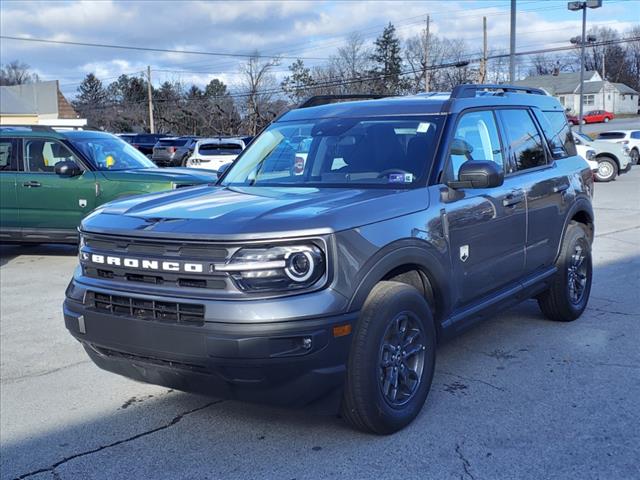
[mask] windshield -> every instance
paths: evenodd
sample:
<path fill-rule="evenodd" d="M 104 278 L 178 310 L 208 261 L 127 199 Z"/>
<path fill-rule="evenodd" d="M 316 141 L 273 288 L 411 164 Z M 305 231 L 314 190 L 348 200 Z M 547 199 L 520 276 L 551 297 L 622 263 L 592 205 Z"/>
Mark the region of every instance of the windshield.
<path fill-rule="evenodd" d="M 442 122 L 442 116 L 436 115 L 417 118 L 337 118 L 274 123 L 250 145 L 229 171 L 221 183 L 226 186 L 332 186 L 337 187 L 360 186 L 383 186 L 397 188 L 409 187 L 423 177 L 432 161 L 437 140 L 437 134 Z"/>
<path fill-rule="evenodd" d="M 73 139 L 73 144 L 82 151 L 96 169 L 106 171 L 127 170 L 131 169 L 152 168 L 157 166 L 137 149 L 124 141 L 116 137 L 96 137 L 94 138 L 83 138 Z"/>
<path fill-rule="evenodd" d="M 587 143 L 591 143 L 593 141 L 592 138 L 583 133 L 577 132 L 575 132 L 578 137 L 583 141 Z"/>

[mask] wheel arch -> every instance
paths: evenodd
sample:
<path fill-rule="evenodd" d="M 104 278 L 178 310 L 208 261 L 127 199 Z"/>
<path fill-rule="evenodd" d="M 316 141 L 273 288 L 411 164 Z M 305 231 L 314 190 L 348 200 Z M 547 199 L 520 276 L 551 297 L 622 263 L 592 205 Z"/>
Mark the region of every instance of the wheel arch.
<path fill-rule="evenodd" d="M 583 198 L 579 198 L 570 210 L 567 215 L 564 222 L 563 229 L 559 244 L 557 248 L 556 257 L 556 261 L 560 253 L 568 226 L 571 222 L 575 222 L 584 225 L 586 231 L 589 237 L 590 243 L 593 243 L 595 232 L 595 227 L 593 207 L 589 201 Z"/>
<path fill-rule="evenodd" d="M 596 159 L 604 158 L 608 158 L 614 161 L 616 164 L 619 170 L 621 169 L 620 161 L 616 155 L 609 152 L 604 153 L 596 154 Z"/>
<path fill-rule="evenodd" d="M 415 287 L 422 293 L 432 309 L 437 330 L 440 337 L 441 324 L 450 308 L 450 282 L 447 276 L 445 268 L 442 263 L 442 252 L 433 253 L 435 248 L 426 242 L 417 243 L 400 241 L 386 247 L 363 268 L 367 272 L 362 278 L 350 300 L 349 310 L 357 310 L 361 309 L 369 293 L 378 282 L 388 280 L 398 281 Z"/>

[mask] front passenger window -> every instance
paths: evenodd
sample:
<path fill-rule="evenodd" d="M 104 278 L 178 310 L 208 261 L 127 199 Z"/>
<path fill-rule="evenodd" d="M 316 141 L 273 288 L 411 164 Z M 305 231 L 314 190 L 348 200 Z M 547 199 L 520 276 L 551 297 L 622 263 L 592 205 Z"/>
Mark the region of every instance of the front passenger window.
<path fill-rule="evenodd" d="M 75 157 L 66 146 L 56 141 L 39 139 L 25 141 L 25 158 L 28 170 L 29 172 L 52 173 L 55 171 L 55 166 L 58 162 L 71 160 L 76 162 Z"/>
<path fill-rule="evenodd" d="M 454 136 L 454 146 L 451 150 L 449 161 L 449 177 L 458 181 L 458 173 L 462 164 L 467 161 L 481 160 L 494 162 L 504 168 L 502 152 L 494 115 L 492 111 L 476 111 L 464 114 L 457 126 Z"/>

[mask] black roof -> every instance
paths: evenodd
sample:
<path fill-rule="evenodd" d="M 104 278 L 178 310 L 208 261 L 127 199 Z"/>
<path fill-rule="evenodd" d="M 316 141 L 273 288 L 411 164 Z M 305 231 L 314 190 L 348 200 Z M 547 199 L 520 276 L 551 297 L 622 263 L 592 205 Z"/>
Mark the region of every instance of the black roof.
<path fill-rule="evenodd" d="M 421 115 L 455 113 L 475 107 L 516 106 L 535 106 L 545 110 L 552 110 L 565 111 L 558 101 L 553 97 L 539 93 L 523 93 L 512 91 L 482 91 L 480 86 L 468 86 L 479 88 L 473 93 L 474 88 L 464 89 L 464 94 L 473 96 L 452 97 L 451 92 L 428 93 L 409 96 L 388 97 L 370 100 L 335 103 L 312 107 L 294 109 L 283 115 L 278 121 L 306 120 L 333 117 L 359 117 L 401 115 Z M 507 86 L 499 86 L 506 89 L 510 88 Z"/>

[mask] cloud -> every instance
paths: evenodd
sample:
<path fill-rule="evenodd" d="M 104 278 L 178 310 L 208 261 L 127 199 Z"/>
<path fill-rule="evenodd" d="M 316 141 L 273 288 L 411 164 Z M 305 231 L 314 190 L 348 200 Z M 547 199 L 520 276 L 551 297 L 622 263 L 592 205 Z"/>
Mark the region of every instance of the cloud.
<path fill-rule="evenodd" d="M 97 43 L 232 53 L 249 53 L 256 50 L 268 55 L 298 56 L 323 59 L 333 54 L 350 32 L 358 31 L 370 44 L 389 22 L 393 22 L 399 37 L 403 40 L 421 33 L 427 13 L 431 14 L 431 32 L 437 35 L 463 39 L 473 52 L 480 51 L 482 39 L 482 16 L 487 16 L 490 49 L 507 48 L 509 39 L 509 3 L 498 1 L 440 1 L 420 2 L 374 1 L 284 1 L 278 2 L 256 1 L 99 1 L 31 2 L 4 0 L 0 3 L 0 31 L 5 35 Z M 45 79 L 59 79 L 70 94 L 89 70 L 104 78 L 144 69 L 150 64 L 155 70 L 174 70 L 153 74 L 157 81 L 178 80 L 204 85 L 214 76 L 232 84 L 238 81 L 238 68 L 243 59 L 188 54 L 132 51 L 103 48 L 77 47 L 2 40 L 0 44 L 0 56 L 3 62 L 19 59 L 31 65 Z M 542 3 L 529 0 L 518 1 L 518 49 L 528 49 L 563 44 L 579 31 L 579 16 L 567 11 L 565 1 L 555 0 Z M 630 26 L 628 7 L 615 3 L 589 12 L 590 24 L 605 24 L 622 31 Z M 284 71 L 291 60 L 283 59 L 279 70 Z M 323 61 L 310 59 L 304 62 L 310 66 Z M 175 70 L 190 70 L 194 72 L 179 73 Z"/>

